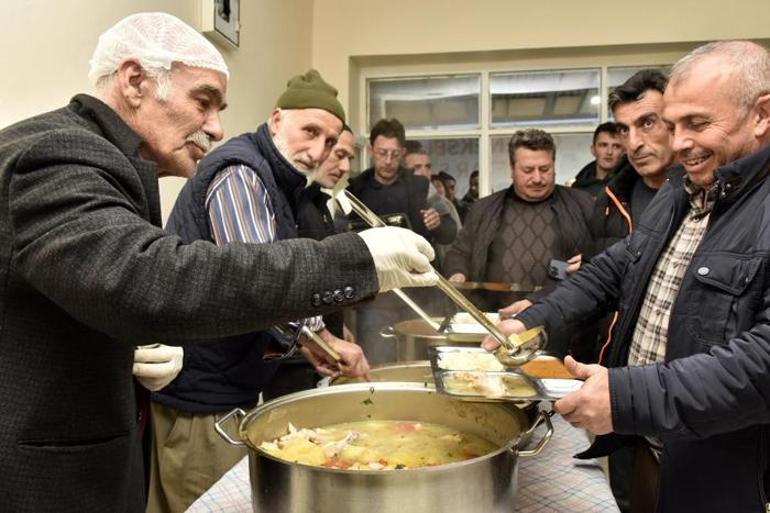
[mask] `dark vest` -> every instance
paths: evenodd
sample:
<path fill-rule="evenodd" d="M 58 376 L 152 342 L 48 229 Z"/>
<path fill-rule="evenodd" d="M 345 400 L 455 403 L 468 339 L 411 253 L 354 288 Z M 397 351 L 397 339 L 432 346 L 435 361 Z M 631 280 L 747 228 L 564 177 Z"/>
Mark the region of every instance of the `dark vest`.
<path fill-rule="evenodd" d="M 275 148 L 265 123 L 254 133 L 247 133 L 234 138 L 216 149 L 200 161 L 196 175 L 185 185 L 179 195 L 165 229 L 180 236 L 186 244 L 196 240 L 213 241 L 205 202 L 207 191 L 219 172 L 229 166 L 243 164 L 256 172 L 266 189 L 275 215 L 277 240 L 298 237 L 295 219 L 296 207 L 306 181 L 304 175 L 294 170 Z M 151 397 L 154 401 L 176 409 L 193 413 L 217 413 L 237 407 L 250 408 L 256 405 L 258 394 L 275 373 L 278 363 L 262 361 L 264 350 L 272 338 L 266 331 L 186 346 L 183 369 L 173 382 Z"/>
<path fill-rule="evenodd" d="M 330 196 L 322 191 L 318 183 L 314 183 L 303 191 L 296 214 L 298 229 L 298 238 L 311 238 L 317 240 L 321 240 L 336 233 L 333 217 L 326 206 Z M 326 328 L 333 334 L 339 338 L 343 338 L 344 313 L 340 310 L 323 316 Z"/>

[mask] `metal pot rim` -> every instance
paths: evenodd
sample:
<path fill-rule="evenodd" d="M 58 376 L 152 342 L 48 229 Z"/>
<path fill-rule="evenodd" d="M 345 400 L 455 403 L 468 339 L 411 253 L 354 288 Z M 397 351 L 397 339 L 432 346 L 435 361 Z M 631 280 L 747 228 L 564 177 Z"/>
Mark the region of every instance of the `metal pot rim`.
<path fill-rule="evenodd" d="M 336 469 L 309 465 L 277 458 L 264 451 L 259 447 L 246 442 L 244 434 L 250 422 L 254 417 L 268 414 L 272 410 L 293 402 L 298 401 L 311 397 L 317 397 L 332 394 L 338 395 L 347 392 L 355 392 L 368 391 L 372 393 L 379 391 L 402 391 L 420 393 L 437 394 L 435 387 L 413 382 L 373 382 L 345 384 L 306 390 L 279 397 L 253 409 L 246 413 L 239 423 L 239 438 L 248 449 L 261 457 L 265 457 L 280 463 L 301 467 L 324 473 L 328 472 L 361 475 L 378 475 L 408 472 L 412 473 L 450 471 L 479 463 L 480 461 L 493 458 L 505 452 L 519 453 L 522 449 L 518 446 L 525 433 L 531 433 L 535 426 L 536 422 L 530 423 L 522 413 L 520 417 L 523 429 L 507 442 L 495 450 L 475 458 L 431 467 L 423 467 L 403 469 L 375 470 L 356 470 Z"/>

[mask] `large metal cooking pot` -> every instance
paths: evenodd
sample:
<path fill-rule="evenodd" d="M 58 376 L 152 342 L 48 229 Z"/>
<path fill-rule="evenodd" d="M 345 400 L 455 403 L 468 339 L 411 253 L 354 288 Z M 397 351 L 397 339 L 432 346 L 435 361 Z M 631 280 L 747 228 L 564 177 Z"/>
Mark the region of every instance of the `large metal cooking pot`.
<path fill-rule="evenodd" d="M 522 412 L 493 403 L 474 403 L 436 394 L 435 389 L 418 383 L 365 383 L 313 389 L 277 398 L 246 414 L 243 410 L 235 409 L 217 422 L 216 429 L 231 445 L 248 445 L 253 507 L 256 513 L 433 513 L 502 513 L 511 511 L 517 488 L 518 456 L 535 456 L 549 440 L 553 430 L 548 415 L 542 414 L 531 424 Z M 499 445 L 500 449 L 483 456 L 461 462 L 426 468 L 378 471 L 352 471 L 309 466 L 276 459 L 259 449 L 260 443 L 285 435 L 288 421 L 299 427 L 313 427 L 368 419 L 421 421 L 436 423 L 481 436 Z M 547 424 L 546 433 L 532 450 L 521 449 L 541 421 Z M 229 418 L 242 416 L 238 431 L 240 440 L 232 440 L 221 427 Z"/>
<path fill-rule="evenodd" d="M 384 339 L 392 339 L 397 347 L 395 360 L 401 362 L 405 361 L 424 360 L 428 359 L 428 347 L 439 345 L 479 345 L 483 339 L 485 335 L 465 333 L 446 333 L 438 334 L 424 319 L 412 319 L 399 322 L 392 326 L 384 329 L 380 334 Z M 437 322 L 441 322 L 443 318 L 433 318 Z"/>

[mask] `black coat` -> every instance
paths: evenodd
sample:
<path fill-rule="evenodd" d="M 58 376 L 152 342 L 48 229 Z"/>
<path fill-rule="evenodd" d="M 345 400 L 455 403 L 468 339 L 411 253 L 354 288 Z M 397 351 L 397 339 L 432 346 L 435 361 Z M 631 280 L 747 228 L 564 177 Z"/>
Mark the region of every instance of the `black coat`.
<path fill-rule="evenodd" d="M 455 242 L 447 253 L 444 265 L 444 271 L 447 276 L 457 273 L 463 273 L 469 281 L 484 281 L 486 274 L 489 249 L 498 233 L 506 197 L 510 192 L 510 188 L 480 199 L 474 203 Z M 589 258 L 592 246 L 590 232 L 588 226 L 593 210 L 593 200 L 587 193 L 557 185 L 552 195 L 548 200 L 556 218 L 559 232 L 559 239 L 564 253 L 556 257 L 563 260 L 582 252 L 585 258 Z"/>
<path fill-rule="evenodd" d="M 596 160 L 594 160 L 585 165 L 576 176 L 574 181 L 570 187 L 585 191 L 595 197 L 603 190 L 605 186 L 614 175 L 615 171 L 613 173 L 602 179 L 596 178 Z"/>
<path fill-rule="evenodd" d="M 590 227 L 594 242 L 594 253 L 599 253 L 627 236 L 633 230 L 633 220 L 631 214 L 631 199 L 634 186 L 641 178 L 624 155 L 612 178 L 596 197 L 594 212 L 590 223 Z"/>
<path fill-rule="evenodd" d="M 332 198 L 322 191 L 319 184 L 315 183 L 305 189 L 298 202 L 296 217 L 297 221 L 298 237 L 311 238 L 317 240 L 321 240 L 337 233 L 333 217 L 327 206 L 327 202 Z M 329 331 L 339 338 L 343 338 L 344 311 L 340 310 L 323 316 L 324 323 Z"/>
<path fill-rule="evenodd" d="M 311 307 L 312 295 L 352 283 L 356 288 L 351 302 L 374 295 L 378 288 L 373 261 L 361 238 L 347 233 L 320 243 L 303 239 L 267 245 L 233 244 L 221 248 L 205 241 L 186 245 L 159 227 L 161 221 L 156 166 L 139 158 L 140 140 L 105 103 L 81 94 L 68 106 L 0 130 L 0 477 L 0 510 L 9 512 L 144 513 L 143 481 L 132 372 L 134 346 L 156 342 L 178 344 L 260 330 L 279 322 L 330 311 L 334 306 Z M 300 267 L 304 279 L 296 279 Z"/>
<path fill-rule="evenodd" d="M 632 235 L 599 255 L 546 298 L 518 316 L 528 326 L 544 323 L 555 330 L 575 325 L 594 312 L 617 307 L 621 316 L 610 352 L 609 388 L 615 434 L 600 437 L 591 456 L 626 442 L 621 435 L 657 435 L 664 443 L 659 512 L 685 511 L 747 513 L 765 511 L 767 477 L 770 466 L 770 208 L 770 147 L 717 170 L 718 198 L 711 215 L 708 229 L 686 272 L 671 312 L 665 363 L 624 368 L 651 271 L 688 210 L 688 199 L 681 176 L 672 177 L 661 189 L 638 222 Z"/>
<path fill-rule="evenodd" d="M 398 180 L 405 184 L 407 196 L 400 200 L 406 207 L 404 212 L 391 212 L 379 205 L 364 201 L 367 206 L 378 215 L 397 213 L 403 213 L 408 216 L 412 230 L 434 243 L 441 244 L 449 244 L 454 241 L 458 230 L 458 226 L 448 213 L 440 216 L 440 226 L 431 233 L 424 224 L 421 211 L 428 208 L 427 201 L 429 186 L 429 182 L 425 177 L 416 175 L 409 169 L 400 166 Z M 351 180 L 348 189 L 351 193 L 360 198 L 365 190 L 381 187 L 374 178 L 374 168 L 369 168 Z"/>

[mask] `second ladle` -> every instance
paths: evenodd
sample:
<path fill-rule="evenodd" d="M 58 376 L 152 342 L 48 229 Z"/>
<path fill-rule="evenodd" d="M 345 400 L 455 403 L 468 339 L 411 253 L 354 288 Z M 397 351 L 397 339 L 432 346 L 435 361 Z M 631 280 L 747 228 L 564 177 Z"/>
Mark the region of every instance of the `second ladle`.
<path fill-rule="evenodd" d="M 534 357 L 542 342 L 544 337 L 536 336 L 532 338 L 532 344 L 525 342 L 519 342 L 520 337 L 513 335 L 511 340 L 500 332 L 493 322 L 488 319 L 486 315 L 477 308 L 444 277 L 436 273 L 438 279 L 437 286 L 451 300 L 470 315 L 490 333 L 501 345 L 495 354 L 505 366 L 517 366 L 527 362 Z M 354 211 L 368 224 L 373 227 L 387 226 L 381 219 L 362 202 L 345 188 L 335 194 L 343 193 Z"/>

